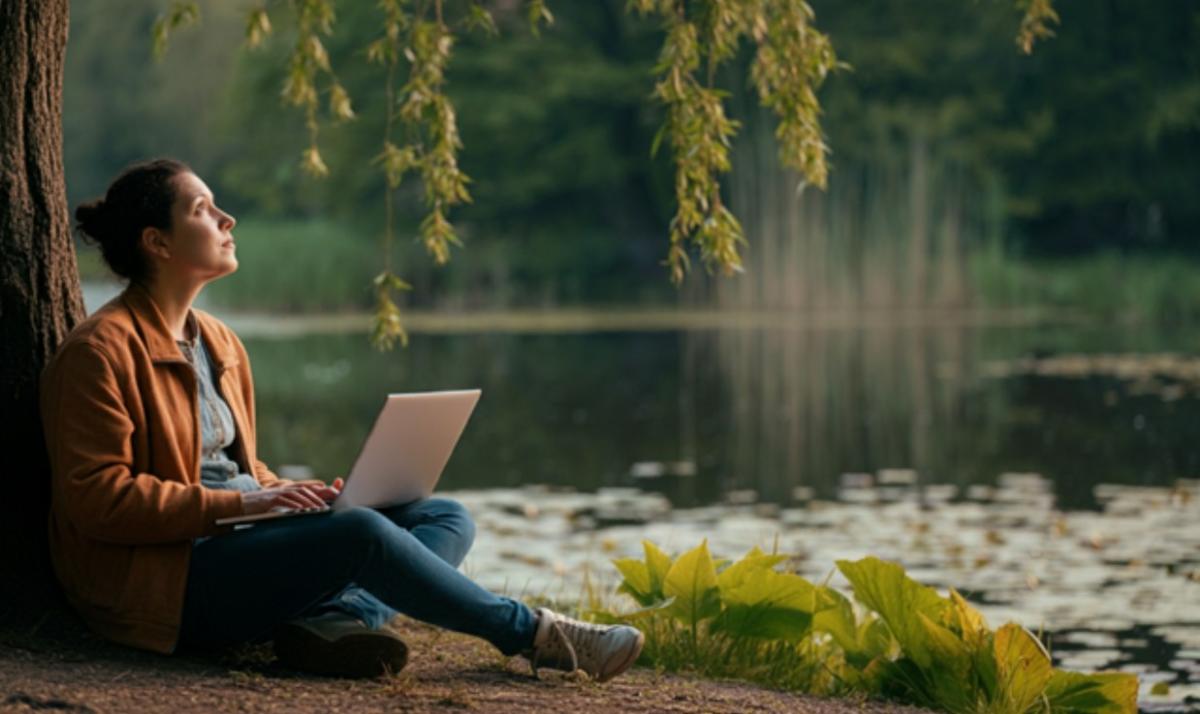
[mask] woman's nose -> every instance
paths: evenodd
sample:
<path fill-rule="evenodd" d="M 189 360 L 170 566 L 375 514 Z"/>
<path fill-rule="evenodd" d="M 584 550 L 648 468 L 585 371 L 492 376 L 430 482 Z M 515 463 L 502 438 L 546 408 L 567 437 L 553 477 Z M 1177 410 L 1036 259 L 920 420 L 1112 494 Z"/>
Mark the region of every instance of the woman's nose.
<path fill-rule="evenodd" d="M 221 221 L 222 227 L 226 230 L 232 230 L 236 225 L 236 219 L 231 215 L 225 212 L 221 212 L 222 217 Z"/>

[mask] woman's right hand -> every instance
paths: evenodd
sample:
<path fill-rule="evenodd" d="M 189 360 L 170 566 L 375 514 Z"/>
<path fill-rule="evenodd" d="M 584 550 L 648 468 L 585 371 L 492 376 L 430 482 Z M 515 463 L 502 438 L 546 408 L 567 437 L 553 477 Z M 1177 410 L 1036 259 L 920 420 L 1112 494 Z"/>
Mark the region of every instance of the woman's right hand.
<path fill-rule="evenodd" d="M 322 490 L 303 485 L 296 485 L 246 492 L 242 493 L 243 515 L 250 515 L 262 513 L 274 510 L 295 510 L 315 508 L 324 508 L 328 505 L 326 499 L 322 497 Z"/>

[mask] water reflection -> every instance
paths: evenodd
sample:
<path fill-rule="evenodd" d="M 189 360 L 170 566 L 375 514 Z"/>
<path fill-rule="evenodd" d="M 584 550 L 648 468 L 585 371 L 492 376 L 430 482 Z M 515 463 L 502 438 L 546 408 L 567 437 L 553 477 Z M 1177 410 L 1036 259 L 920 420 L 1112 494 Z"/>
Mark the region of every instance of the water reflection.
<path fill-rule="evenodd" d="M 700 406 L 719 415 L 719 426 L 697 440 L 715 446 L 708 456 L 729 490 L 753 490 L 769 502 L 786 503 L 798 486 L 809 487 L 824 496 L 833 496 L 841 474 L 913 466 L 928 479 L 946 481 L 957 471 L 957 447 L 964 435 L 958 433 L 972 409 L 984 406 L 964 398 L 970 385 L 963 380 L 973 361 L 969 333 L 960 330 L 868 329 L 808 329 L 800 325 L 785 329 L 754 331 L 722 331 L 688 335 L 688 360 L 696 362 L 699 381 L 719 384 L 719 402 Z"/>
<path fill-rule="evenodd" d="M 483 397 L 446 471 L 445 488 L 511 487 L 537 483 L 588 490 L 620 485 L 661 492 L 677 507 L 732 501 L 757 501 L 784 506 L 813 497 L 836 498 L 846 480 L 908 470 L 919 483 L 991 485 L 1003 471 L 1034 472 L 1051 477 L 1060 508 L 1096 508 L 1092 487 L 1101 483 L 1162 485 L 1200 473 L 1200 452 L 1189 430 L 1200 415 L 1195 381 L 1183 381 L 1195 361 L 1163 355 L 1187 343 L 1187 336 L 1074 327 L 925 329 L 880 325 L 868 329 L 797 324 L 769 328 L 642 332 L 422 335 L 406 350 L 379 355 L 357 333 L 247 339 L 256 372 L 261 453 L 270 464 L 303 464 L 325 478 L 346 471 L 387 391 L 482 387 Z M 1117 357 L 1087 358 L 1099 346 L 1131 349 Z"/>

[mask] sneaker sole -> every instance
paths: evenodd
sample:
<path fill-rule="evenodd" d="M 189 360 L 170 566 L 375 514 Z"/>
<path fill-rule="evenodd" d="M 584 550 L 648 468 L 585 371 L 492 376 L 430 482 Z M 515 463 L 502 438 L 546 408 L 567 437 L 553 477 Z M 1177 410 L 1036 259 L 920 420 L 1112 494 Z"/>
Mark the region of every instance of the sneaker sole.
<path fill-rule="evenodd" d="M 624 659 L 615 667 L 596 679 L 599 683 L 608 681 L 627 670 L 636 661 L 642 650 L 644 645 L 644 634 L 639 631 L 636 642 Z"/>
<path fill-rule="evenodd" d="M 408 662 L 408 646 L 396 636 L 374 633 L 352 634 L 329 641 L 303 627 L 285 624 L 275 635 L 274 650 L 281 663 L 292 669 L 329 676 L 353 678 L 368 678 L 401 671 Z"/>

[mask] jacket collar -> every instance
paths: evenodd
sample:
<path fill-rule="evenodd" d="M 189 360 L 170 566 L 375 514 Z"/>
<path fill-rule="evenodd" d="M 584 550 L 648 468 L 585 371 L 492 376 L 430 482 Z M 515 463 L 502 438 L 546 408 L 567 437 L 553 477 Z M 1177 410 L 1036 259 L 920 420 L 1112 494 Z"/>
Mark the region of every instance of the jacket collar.
<path fill-rule="evenodd" d="M 151 359 L 155 362 L 187 362 L 166 323 L 165 318 L 148 292 L 143 286 L 131 283 L 121 295 L 121 299 L 132 315 L 138 331 L 142 336 Z M 239 360 L 225 337 L 217 332 L 216 321 L 202 311 L 190 310 L 189 319 L 195 319 L 206 348 L 212 360 L 219 369 L 223 370 L 238 364 Z"/>

